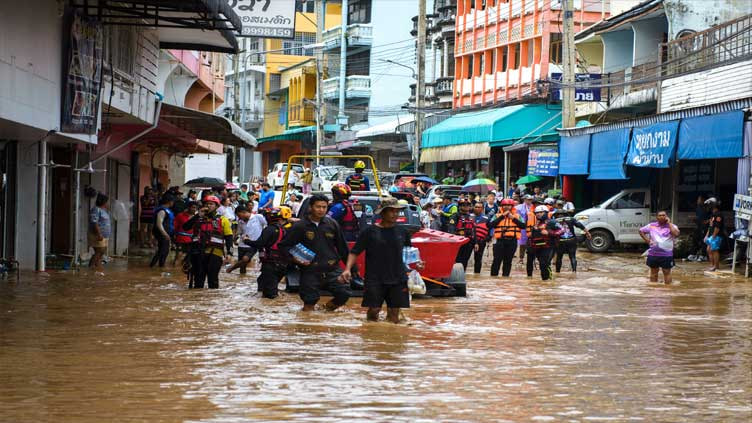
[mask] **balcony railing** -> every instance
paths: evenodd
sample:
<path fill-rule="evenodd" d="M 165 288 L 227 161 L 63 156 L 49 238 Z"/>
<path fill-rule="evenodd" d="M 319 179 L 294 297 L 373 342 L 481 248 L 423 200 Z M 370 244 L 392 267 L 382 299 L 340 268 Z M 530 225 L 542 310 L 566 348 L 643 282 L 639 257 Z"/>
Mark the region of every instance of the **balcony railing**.
<path fill-rule="evenodd" d="M 346 98 L 370 98 L 371 94 L 371 81 L 369 76 L 352 75 L 354 76 L 347 76 L 345 86 L 345 92 Z M 322 84 L 322 95 L 324 99 L 329 100 L 339 98 L 339 77 L 324 80 Z"/>
<path fill-rule="evenodd" d="M 439 78 L 436 83 L 435 92 L 437 96 L 446 95 L 453 95 L 453 88 L 454 82 L 453 78 Z"/>
<path fill-rule="evenodd" d="M 371 24 L 352 24 L 347 26 L 347 39 L 348 47 L 355 46 L 369 46 L 372 44 L 373 36 L 373 28 Z M 341 31 L 341 26 L 337 26 L 325 31 L 322 36 L 322 40 L 326 50 L 340 48 L 341 41 L 340 37 Z"/>
<path fill-rule="evenodd" d="M 726 63 L 752 58 L 752 14 L 750 14 L 694 34 L 688 35 L 672 41 L 662 44 L 663 59 L 661 66 L 661 76 L 665 77 L 700 71 Z"/>
<path fill-rule="evenodd" d="M 315 121 L 315 108 L 310 104 L 305 104 L 300 102 L 290 106 L 290 110 L 289 119 L 290 122 L 311 122 Z"/>
<path fill-rule="evenodd" d="M 457 2 L 456 0 L 435 0 L 434 7 L 435 10 L 438 11 L 445 8 L 451 8 L 456 10 Z"/>

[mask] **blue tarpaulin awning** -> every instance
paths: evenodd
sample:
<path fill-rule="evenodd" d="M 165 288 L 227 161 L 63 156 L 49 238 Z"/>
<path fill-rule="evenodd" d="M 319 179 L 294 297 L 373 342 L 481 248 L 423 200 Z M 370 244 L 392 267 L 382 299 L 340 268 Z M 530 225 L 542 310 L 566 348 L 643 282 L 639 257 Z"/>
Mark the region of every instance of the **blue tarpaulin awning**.
<path fill-rule="evenodd" d="M 613 180 L 626 179 L 626 176 L 624 163 L 630 139 L 631 128 L 625 128 L 592 134 L 590 142 L 590 174 L 589 179 L 594 180 Z"/>
<path fill-rule="evenodd" d="M 559 146 L 559 175 L 587 175 L 589 171 L 590 134 L 570 137 L 562 137 Z"/>
<path fill-rule="evenodd" d="M 679 127 L 679 136 L 677 156 L 679 160 L 738 158 L 743 156 L 743 145 L 742 141 L 744 112 L 740 110 L 736 110 L 718 114 L 686 118 L 681 120 Z"/>
<path fill-rule="evenodd" d="M 631 141 L 627 157 L 626 164 L 631 166 L 640 167 L 667 168 L 671 166 L 674 161 L 675 151 L 679 121 L 670 121 L 668 122 L 663 122 L 643 127 L 635 127 L 632 132 Z"/>

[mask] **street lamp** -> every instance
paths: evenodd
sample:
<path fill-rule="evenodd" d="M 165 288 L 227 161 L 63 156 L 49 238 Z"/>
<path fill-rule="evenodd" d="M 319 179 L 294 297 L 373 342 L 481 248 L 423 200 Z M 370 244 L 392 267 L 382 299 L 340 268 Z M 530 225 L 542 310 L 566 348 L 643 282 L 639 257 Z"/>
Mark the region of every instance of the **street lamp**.
<path fill-rule="evenodd" d="M 412 75 L 412 78 L 417 80 L 417 75 L 415 70 L 411 67 L 397 62 L 389 59 L 378 59 L 384 62 L 388 63 L 405 68 L 411 71 Z"/>

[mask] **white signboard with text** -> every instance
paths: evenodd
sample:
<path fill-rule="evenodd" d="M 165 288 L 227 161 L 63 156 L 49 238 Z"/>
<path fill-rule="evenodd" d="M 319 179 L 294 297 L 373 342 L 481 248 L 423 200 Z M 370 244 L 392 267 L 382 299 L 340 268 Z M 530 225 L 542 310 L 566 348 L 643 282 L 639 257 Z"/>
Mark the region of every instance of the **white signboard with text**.
<path fill-rule="evenodd" d="M 750 220 L 752 217 L 752 197 L 740 194 L 735 194 L 734 199 L 733 209 L 737 218 L 740 218 L 746 220 Z"/>
<path fill-rule="evenodd" d="M 269 38 L 278 38 L 293 39 L 295 30 L 295 0 L 226 0 L 240 18 L 242 23 L 242 27 L 241 36 Z"/>

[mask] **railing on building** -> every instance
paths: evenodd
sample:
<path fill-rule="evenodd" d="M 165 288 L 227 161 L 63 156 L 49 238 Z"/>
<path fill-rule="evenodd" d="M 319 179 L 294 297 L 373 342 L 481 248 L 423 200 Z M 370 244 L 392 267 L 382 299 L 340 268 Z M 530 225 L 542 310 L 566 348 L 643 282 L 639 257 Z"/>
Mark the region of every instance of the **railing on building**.
<path fill-rule="evenodd" d="M 373 28 L 371 24 L 352 24 L 347 26 L 347 40 L 348 46 L 369 46 L 372 44 L 373 36 Z M 334 49 L 340 47 L 340 42 L 341 26 L 337 26 L 325 31 L 322 36 L 322 42 L 324 43 L 325 49 Z"/>
<path fill-rule="evenodd" d="M 443 78 L 438 78 L 436 84 L 435 92 L 437 96 L 446 95 L 452 95 L 453 91 L 454 82 L 453 77 L 447 77 Z"/>
<path fill-rule="evenodd" d="M 661 71 L 662 78 L 705 70 L 723 64 L 752 58 L 752 14 L 750 14 L 697 33 L 687 35 L 661 45 L 662 56 Z"/>
<path fill-rule="evenodd" d="M 371 93 L 371 81 L 369 76 L 354 75 L 350 76 L 347 76 L 345 86 L 346 98 L 369 98 Z M 339 98 L 339 77 L 325 79 L 322 84 L 322 96 L 327 100 Z"/>
<path fill-rule="evenodd" d="M 299 102 L 290 106 L 290 115 L 289 120 L 292 122 L 311 122 L 315 121 L 315 110 L 313 104 L 308 104 L 301 102 Z"/>
<path fill-rule="evenodd" d="M 269 92 L 272 93 L 276 91 L 279 91 L 281 86 L 281 74 L 277 74 L 273 73 L 269 75 Z"/>

